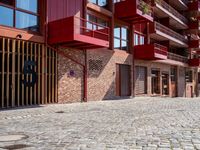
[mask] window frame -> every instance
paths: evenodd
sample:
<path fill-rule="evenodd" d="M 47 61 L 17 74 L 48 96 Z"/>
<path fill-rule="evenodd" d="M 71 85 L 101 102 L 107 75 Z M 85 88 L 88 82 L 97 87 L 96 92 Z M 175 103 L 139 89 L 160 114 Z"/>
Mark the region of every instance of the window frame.
<path fill-rule="evenodd" d="M 13 0 L 13 4 L 12 6 L 4 3 L 0 2 L 0 6 L 2 6 L 13 10 L 13 26 L 8 26 L 1 24 L 0 25 L 1 26 L 7 27 L 9 28 L 13 28 L 21 30 L 28 31 L 32 33 L 39 33 L 40 31 L 40 23 L 41 19 L 40 10 L 40 2 L 41 1 L 37 0 L 37 6 L 38 4 L 37 8 L 37 10 L 38 8 L 37 13 L 31 12 L 31 11 L 19 8 L 16 6 L 16 0 Z M 16 25 L 16 13 L 17 11 L 28 14 L 28 15 L 32 15 L 37 17 L 38 26 L 38 30 L 36 31 L 25 29 L 17 28 Z"/>
<path fill-rule="evenodd" d="M 102 6 L 100 4 L 99 6 L 99 1 L 101 0 L 95 0 L 95 2 L 89 1 L 90 2 L 101 7 L 106 7 L 108 4 L 108 0 L 104 0 L 106 1 L 106 4 Z"/>
<path fill-rule="evenodd" d="M 114 49 L 124 50 L 123 51 L 129 52 L 130 47 L 129 49 L 130 45 L 129 47 L 129 33 L 130 35 L 129 27 L 128 26 L 116 24 L 114 28 L 114 39 L 112 40 L 116 41 L 114 40 L 119 40 L 120 42 L 120 47 L 118 48 L 115 47 L 115 41 L 114 44 Z M 122 29 L 126 29 L 127 33 L 127 37 L 126 38 L 128 39 L 123 39 L 122 33 Z M 115 28 L 119 28 L 120 30 L 120 32 L 119 37 L 116 37 L 115 34 Z M 127 48 L 125 49 L 123 49 L 122 44 L 124 42 L 126 42 L 127 46 Z"/>
<path fill-rule="evenodd" d="M 134 32 L 133 34 L 134 34 L 133 37 L 134 39 L 133 39 L 133 44 L 134 46 L 143 45 L 145 44 L 145 38 L 146 38 L 146 35 L 143 34 L 144 33 Z M 141 42 L 141 39 L 143 39 L 143 43 Z M 136 39 L 136 35 L 137 35 L 137 39 Z M 137 41 L 137 44 L 136 44 L 136 41 Z M 141 38 L 142 37 L 142 38 Z"/>
<path fill-rule="evenodd" d="M 193 71 L 191 70 L 186 70 L 185 75 L 185 79 L 187 83 L 192 83 L 193 81 Z"/>

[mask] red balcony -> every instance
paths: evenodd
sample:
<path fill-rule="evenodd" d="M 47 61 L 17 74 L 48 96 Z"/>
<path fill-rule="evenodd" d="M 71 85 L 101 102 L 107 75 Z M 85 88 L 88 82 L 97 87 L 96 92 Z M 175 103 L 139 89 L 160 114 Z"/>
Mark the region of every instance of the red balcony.
<path fill-rule="evenodd" d="M 189 59 L 188 64 L 189 62 L 189 66 L 194 67 L 199 67 L 200 65 L 200 58 L 192 58 L 194 59 Z"/>
<path fill-rule="evenodd" d="M 109 28 L 98 24 L 93 22 L 88 21 L 84 19 L 72 16 L 64 19 L 54 21 L 49 23 L 49 27 L 48 32 L 49 30 L 48 37 L 49 35 L 48 40 L 49 44 L 57 44 L 68 47 L 82 49 L 91 49 L 96 48 L 109 47 Z"/>
<path fill-rule="evenodd" d="M 179 55 L 174 53 L 168 52 L 168 59 L 180 62 L 184 63 L 188 63 L 188 61 L 187 57 Z"/>
<path fill-rule="evenodd" d="M 188 10 L 191 11 L 199 11 L 200 9 L 200 1 L 198 0 L 197 1 L 189 2 L 188 3 Z"/>
<path fill-rule="evenodd" d="M 170 41 L 170 45 L 172 45 L 180 47 L 188 47 L 188 40 L 182 35 L 167 27 L 157 22 L 153 22 L 155 23 L 150 23 L 150 30 L 151 36 L 152 38 L 160 41 L 164 41 L 168 40 Z"/>
<path fill-rule="evenodd" d="M 118 0 L 115 4 L 115 16 L 120 19 L 129 22 L 136 23 L 147 22 L 149 21 L 153 22 L 152 10 L 153 10 L 151 6 L 146 3 L 142 0 Z"/>
<path fill-rule="evenodd" d="M 194 21 L 196 22 L 190 22 L 189 25 L 189 29 L 192 30 L 190 29 L 195 30 L 200 30 L 200 25 L 199 21 Z"/>
<path fill-rule="evenodd" d="M 163 60 L 167 59 L 168 51 L 167 47 L 157 44 L 147 44 L 149 45 L 145 44 L 147 45 L 142 45 L 134 46 L 134 55 L 135 59 L 153 60 Z"/>
<path fill-rule="evenodd" d="M 189 47 L 192 48 L 196 49 L 200 49 L 200 41 L 198 40 L 191 40 L 189 43 Z"/>

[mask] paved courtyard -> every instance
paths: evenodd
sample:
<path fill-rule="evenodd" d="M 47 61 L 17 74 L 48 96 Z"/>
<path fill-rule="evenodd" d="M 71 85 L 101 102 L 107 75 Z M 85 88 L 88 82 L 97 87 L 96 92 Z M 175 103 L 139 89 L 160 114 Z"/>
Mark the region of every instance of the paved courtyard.
<path fill-rule="evenodd" d="M 176 150 L 183 149 L 187 150 L 200 149 L 200 98 L 189 99 L 183 98 L 176 98 L 172 99 L 168 98 L 137 98 L 129 100 L 119 100 L 113 101 L 95 102 L 60 105 L 50 105 L 33 108 L 4 111 L 0 111 L 0 149 L 5 150 L 25 149 L 30 150 L 37 150 L 41 149 L 48 150 L 121 150 L 134 150 L 138 149 L 149 150 Z M 20 136 L 23 136 L 18 140 L 16 138 Z"/>

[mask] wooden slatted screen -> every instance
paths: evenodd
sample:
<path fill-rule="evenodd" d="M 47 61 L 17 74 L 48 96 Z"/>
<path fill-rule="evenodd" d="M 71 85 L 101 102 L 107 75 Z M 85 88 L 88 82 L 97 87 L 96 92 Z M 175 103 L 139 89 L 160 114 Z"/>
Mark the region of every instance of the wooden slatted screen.
<path fill-rule="evenodd" d="M 57 56 L 56 52 L 51 49 L 47 47 L 43 44 L 26 41 L 12 39 L 0 37 L 0 87 L 1 85 L 0 92 L 0 108 L 6 108 L 24 106 L 36 105 L 53 103 L 57 103 Z"/>

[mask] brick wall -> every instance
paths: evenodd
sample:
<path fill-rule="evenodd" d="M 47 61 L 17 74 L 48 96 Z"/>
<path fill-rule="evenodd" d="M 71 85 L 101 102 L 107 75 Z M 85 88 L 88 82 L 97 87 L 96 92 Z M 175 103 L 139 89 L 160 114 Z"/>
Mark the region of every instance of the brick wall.
<path fill-rule="evenodd" d="M 132 55 L 129 54 L 123 51 L 115 50 L 116 51 L 102 49 L 94 50 L 87 50 L 87 57 L 88 79 L 88 101 L 92 101 L 117 98 L 115 88 L 116 68 L 116 64 L 127 64 L 132 65 Z M 83 97 L 83 68 L 64 56 L 59 55 L 58 58 L 58 97 L 59 103 L 63 103 L 80 102 Z M 63 49 L 68 55 L 84 64 L 85 55 L 83 51 L 79 50 Z"/>
<path fill-rule="evenodd" d="M 92 50 L 88 51 L 88 70 L 89 68 L 88 77 L 88 92 L 89 90 L 88 96 L 88 100 L 100 100 L 118 98 L 116 95 L 116 69 L 116 64 L 125 64 L 132 65 L 132 56 L 127 53 L 123 51 L 115 50 L 117 51 L 98 49 L 100 50 Z M 91 59 L 92 60 L 99 62 L 98 61 L 102 62 L 102 66 L 100 68 L 102 69 L 96 69 L 90 68 Z M 132 82 L 131 85 L 133 85 Z"/>
<path fill-rule="evenodd" d="M 58 55 L 58 99 L 59 103 L 79 102 L 81 102 L 81 101 L 83 97 L 83 67 L 79 65 L 67 58 L 61 55 Z M 84 57 L 83 51 L 68 49 L 64 49 L 65 53 L 69 55 L 73 58 L 83 63 Z"/>

